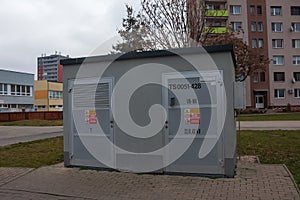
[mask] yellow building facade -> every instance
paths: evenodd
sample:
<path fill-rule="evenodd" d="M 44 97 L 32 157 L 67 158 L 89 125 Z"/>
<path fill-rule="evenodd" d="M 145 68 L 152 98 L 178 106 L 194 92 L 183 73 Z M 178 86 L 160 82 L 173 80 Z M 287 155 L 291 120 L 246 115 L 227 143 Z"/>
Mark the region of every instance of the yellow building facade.
<path fill-rule="evenodd" d="M 38 80 L 40 81 L 35 81 L 34 86 L 34 100 L 35 110 L 38 111 L 62 111 L 63 109 L 63 84 L 61 83 L 53 82 L 49 82 L 46 80 Z"/>

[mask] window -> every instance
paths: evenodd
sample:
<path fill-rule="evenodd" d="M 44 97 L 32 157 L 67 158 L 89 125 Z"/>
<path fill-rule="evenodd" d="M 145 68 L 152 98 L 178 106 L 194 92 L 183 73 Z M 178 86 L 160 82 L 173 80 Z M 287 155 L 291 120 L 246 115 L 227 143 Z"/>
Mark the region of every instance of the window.
<path fill-rule="evenodd" d="M 300 6 L 292 6 L 291 9 L 291 15 L 300 15 Z"/>
<path fill-rule="evenodd" d="M 258 77 L 258 72 L 254 72 L 253 75 L 253 82 L 256 83 L 260 80 L 258 80 L 259 75 Z"/>
<path fill-rule="evenodd" d="M 32 86 L 17 85 L 11 84 L 10 87 L 10 95 L 15 96 L 32 96 Z"/>
<path fill-rule="evenodd" d="M 251 15 L 255 15 L 255 6 L 252 6 L 251 4 L 250 9 L 250 13 Z"/>
<path fill-rule="evenodd" d="M 26 86 L 20 86 L 21 88 L 21 96 L 26 96 Z"/>
<path fill-rule="evenodd" d="M 280 98 L 285 98 L 285 89 L 275 89 L 274 92 L 274 97 L 279 99 Z"/>
<path fill-rule="evenodd" d="M 242 22 L 231 22 L 232 26 L 232 30 L 235 31 L 240 31 L 242 26 Z"/>
<path fill-rule="evenodd" d="M 251 22 L 251 31 L 254 32 L 256 31 L 256 22 Z"/>
<path fill-rule="evenodd" d="M 263 23 L 262 22 L 258 22 L 257 25 L 257 30 L 258 32 L 262 32 L 263 30 Z"/>
<path fill-rule="evenodd" d="M 50 105 L 50 108 L 55 108 L 57 106 L 54 105 Z"/>
<path fill-rule="evenodd" d="M 283 28 L 282 30 L 282 23 L 278 22 L 274 23 L 272 23 L 272 32 L 282 32 Z"/>
<path fill-rule="evenodd" d="M 274 81 L 280 82 L 284 82 L 285 80 L 285 73 L 283 72 L 274 72 Z"/>
<path fill-rule="evenodd" d="M 300 81 L 300 72 L 294 72 L 293 75 L 296 81 Z"/>
<path fill-rule="evenodd" d="M 282 15 L 282 10 L 281 6 L 271 6 L 271 16 L 278 16 Z"/>
<path fill-rule="evenodd" d="M 39 105 L 35 107 L 37 107 L 37 109 L 45 109 L 47 107 L 44 105 Z"/>
<path fill-rule="evenodd" d="M 16 95 L 16 85 L 11 85 L 11 95 Z"/>
<path fill-rule="evenodd" d="M 7 84 L 1 83 L 0 84 L 0 95 L 7 95 L 8 93 L 7 86 L 8 88 Z"/>
<path fill-rule="evenodd" d="M 256 39 L 252 39 L 251 44 L 252 48 L 257 48 L 257 40 Z"/>
<path fill-rule="evenodd" d="M 299 98 L 300 98 L 300 89 L 294 89 L 294 97 Z"/>
<path fill-rule="evenodd" d="M 31 87 L 30 86 L 26 86 L 26 96 L 30 96 L 31 94 Z"/>
<path fill-rule="evenodd" d="M 230 13 L 233 15 L 237 15 L 241 14 L 241 6 L 239 5 L 231 5 L 230 8 Z"/>
<path fill-rule="evenodd" d="M 283 48 L 283 39 L 273 39 L 272 42 L 272 47 L 275 48 Z"/>
<path fill-rule="evenodd" d="M 8 108 L 8 105 L 6 104 L 0 104 L 0 108 Z"/>
<path fill-rule="evenodd" d="M 261 72 L 260 75 L 260 80 L 261 82 L 265 82 L 265 72 Z"/>
<path fill-rule="evenodd" d="M 62 99 L 62 92 L 58 91 L 49 91 L 49 99 Z"/>
<path fill-rule="evenodd" d="M 273 64 L 276 65 L 283 65 L 284 63 L 284 56 L 273 56 Z"/>
<path fill-rule="evenodd" d="M 257 14 L 260 15 L 262 14 L 262 6 L 257 6 Z"/>
<path fill-rule="evenodd" d="M 207 25 L 208 23 L 210 27 L 215 27 L 226 26 L 226 23 L 222 22 L 223 21 L 211 20 L 207 20 Z"/>
<path fill-rule="evenodd" d="M 293 56 L 293 64 L 296 65 L 300 65 L 300 56 Z"/>
<path fill-rule="evenodd" d="M 8 94 L 8 85 L 7 84 L 3 84 L 3 92 L 4 94 Z"/>
<path fill-rule="evenodd" d="M 218 5 L 208 4 L 207 7 L 208 10 L 220 10 L 220 6 Z"/>
<path fill-rule="evenodd" d="M 206 6 L 208 10 L 213 10 L 214 8 L 214 6 L 209 4 L 207 5 Z"/>
<path fill-rule="evenodd" d="M 17 95 L 20 96 L 21 94 L 21 86 L 19 85 L 17 85 Z"/>
<path fill-rule="evenodd" d="M 63 108 L 63 106 L 61 105 L 51 105 L 48 107 L 53 108 L 59 109 L 57 108 Z"/>
<path fill-rule="evenodd" d="M 263 39 L 259 39 L 258 42 L 258 46 L 259 48 L 263 48 Z"/>
<path fill-rule="evenodd" d="M 212 5 L 215 11 L 216 10 L 221 10 L 221 6 L 219 5 Z"/>
<path fill-rule="evenodd" d="M 300 32 L 300 22 L 296 22 L 298 23 L 292 23 L 291 26 L 291 31 L 294 32 Z"/>
<path fill-rule="evenodd" d="M 300 48 L 300 39 L 293 39 L 292 42 L 292 47 L 295 48 Z"/>

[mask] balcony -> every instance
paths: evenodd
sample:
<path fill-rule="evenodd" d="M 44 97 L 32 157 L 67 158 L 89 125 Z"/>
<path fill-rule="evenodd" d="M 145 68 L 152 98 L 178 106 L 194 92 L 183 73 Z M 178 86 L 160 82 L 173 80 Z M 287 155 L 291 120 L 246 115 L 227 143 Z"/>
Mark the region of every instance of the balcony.
<path fill-rule="evenodd" d="M 215 34 L 223 34 L 228 32 L 228 28 L 226 27 L 205 27 L 205 31 L 206 33 Z"/>
<path fill-rule="evenodd" d="M 207 10 L 205 15 L 207 16 L 205 17 L 228 17 L 228 10 Z"/>

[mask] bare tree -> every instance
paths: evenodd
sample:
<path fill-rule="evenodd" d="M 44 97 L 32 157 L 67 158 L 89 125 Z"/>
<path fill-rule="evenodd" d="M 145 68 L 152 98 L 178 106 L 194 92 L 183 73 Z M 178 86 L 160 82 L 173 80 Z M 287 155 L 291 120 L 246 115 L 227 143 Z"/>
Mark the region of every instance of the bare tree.
<path fill-rule="evenodd" d="M 119 30 L 119 33 L 123 40 L 122 42 L 118 42 L 114 47 L 113 45 L 114 52 L 124 52 L 135 51 L 180 48 L 203 46 L 207 45 L 228 44 L 233 44 L 235 55 L 237 61 L 236 74 L 237 79 L 241 81 L 245 80 L 247 76 L 257 69 L 263 69 L 268 65 L 269 61 L 263 56 L 259 50 L 250 48 L 246 43 L 235 37 L 233 33 L 230 32 L 222 34 L 214 34 L 214 30 L 210 26 L 208 16 L 214 17 L 214 12 L 206 9 L 205 0 L 141 0 L 142 9 L 136 14 L 131 7 L 126 4 L 127 12 L 127 18 L 123 19 L 123 29 Z"/>
<path fill-rule="evenodd" d="M 262 52 L 260 48 L 253 48 L 249 47 L 246 43 L 239 38 L 236 37 L 234 32 L 229 32 L 227 33 L 221 34 L 217 37 L 209 38 L 206 40 L 205 45 L 213 45 L 228 44 L 232 44 L 234 47 L 234 51 L 236 62 L 236 66 L 235 70 L 236 78 L 239 81 L 243 81 L 256 70 L 265 70 L 266 66 L 270 63 L 269 59 L 264 56 L 263 56 Z"/>
<path fill-rule="evenodd" d="M 209 16 L 213 18 L 218 16 L 218 14 L 225 14 L 226 11 L 220 11 L 220 10 L 217 12 L 213 10 L 207 10 L 206 5 L 204 0 L 186 0 L 187 8 L 187 14 L 186 12 L 188 23 L 187 21 L 188 26 L 188 30 L 187 30 L 190 42 L 189 41 L 190 47 L 197 46 L 203 46 L 208 38 L 211 36 L 216 36 L 214 30 L 214 29 L 211 25 L 209 20 Z"/>
<path fill-rule="evenodd" d="M 128 50 L 140 50 L 165 49 L 191 47 L 201 46 L 204 42 L 211 30 L 205 27 L 205 20 L 204 18 L 206 10 L 204 1 L 186 0 L 141 0 L 142 9 L 138 13 L 134 13 L 132 7 L 126 5 L 127 13 L 127 17 L 123 19 L 123 29 L 117 31 L 124 40 L 112 47 L 116 51 L 126 52 Z M 139 40 L 147 40 L 145 41 L 141 41 Z"/>
<path fill-rule="evenodd" d="M 142 14 L 143 20 L 148 26 L 154 42 L 158 45 L 158 48 L 168 49 L 173 48 L 192 47 L 201 46 L 205 41 L 207 37 L 212 31 L 206 27 L 206 22 L 205 18 L 206 10 L 205 1 L 187 0 L 141 0 L 142 10 Z"/>
<path fill-rule="evenodd" d="M 127 5 L 126 6 L 127 16 L 123 20 L 122 25 L 123 29 L 120 29 L 118 32 L 122 39 L 122 41 L 120 41 L 119 40 L 117 44 L 112 46 L 113 50 L 111 53 L 124 52 L 148 50 L 151 50 L 156 49 L 154 45 L 148 37 L 149 35 L 149 29 L 142 20 L 140 12 L 136 14 L 131 6 Z"/>

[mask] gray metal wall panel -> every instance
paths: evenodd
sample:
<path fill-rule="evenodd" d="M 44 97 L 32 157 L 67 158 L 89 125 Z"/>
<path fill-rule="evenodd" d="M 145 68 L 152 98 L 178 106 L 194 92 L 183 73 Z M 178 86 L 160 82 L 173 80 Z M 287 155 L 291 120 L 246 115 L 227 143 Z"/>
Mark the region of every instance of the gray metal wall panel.
<path fill-rule="evenodd" d="M 23 73 L 8 71 L 0 70 L 0 82 L 2 83 L 6 83 L 20 85 L 24 85 L 33 86 L 34 84 L 34 75 L 32 74 Z"/>
<path fill-rule="evenodd" d="M 34 99 L 32 95 L 32 97 L 26 96 L 14 96 L 0 95 L 0 100 L 4 101 L 4 104 L 31 104 L 33 105 L 34 103 Z"/>

